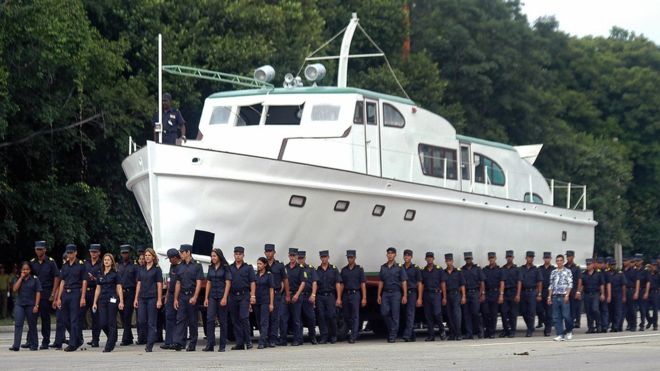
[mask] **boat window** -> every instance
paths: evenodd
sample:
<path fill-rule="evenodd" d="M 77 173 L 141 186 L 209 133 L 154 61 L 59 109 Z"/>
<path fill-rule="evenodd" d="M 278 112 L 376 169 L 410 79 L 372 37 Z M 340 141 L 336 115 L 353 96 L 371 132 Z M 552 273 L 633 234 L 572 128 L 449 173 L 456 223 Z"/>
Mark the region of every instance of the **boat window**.
<path fill-rule="evenodd" d="M 337 121 L 339 117 L 340 106 L 336 105 L 316 105 L 312 107 L 312 121 Z"/>
<path fill-rule="evenodd" d="M 393 106 L 384 102 L 383 107 L 383 125 L 390 127 L 403 128 L 405 125 L 405 120 L 402 114 Z"/>
<path fill-rule="evenodd" d="M 208 125 L 224 124 L 228 123 L 231 112 L 231 107 L 227 106 L 219 106 L 214 108 Z"/>
<path fill-rule="evenodd" d="M 357 101 L 356 104 L 354 114 L 353 123 L 358 124 L 364 124 L 364 106 L 363 101 Z"/>
<path fill-rule="evenodd" d="M 463 146 L 462 144 L 461 149 L 461 160 L 460 162 L 462 178 L 464 180 L 470 180 L 471 172 L 469 162 L 469 147 L 467 146 Z"/>
<path fill-rule="evenodd" d="M 457 171 L 456 150 L 423 144 L 419 144 L 419 152 L 422 169 L 424 175 L 442 178 L 445 178 L 444 170 L 446 165 L 447 174 L 446 179 L 457 179 Z"/>
<path fill-rule="evenodd" d="M 367 102 L 366 111 L 367 124 L 370 125 L 377 125 L 377 104 L 374 102 Z"/>
<path fill-rule="evenodd" d="M 263 108 L 263 104 L 255 104 L 255 105 L 240 107 L 239 110 L 239 115 L 236 126 L 250 126 L 259 125 Z"/>
<path fill-rule="evenodd" d="M 534 193 L 532 195 L 532 200 L 530 201 L 530 193 L 528 192 L 524 194 L 524 201 L 526 202 L 530 202 L 534 203 L 539 204 L 543 204 L 543 200 L 538 194 Z"/>
<path fill-rule="evenodd" d="M 269 106 L 267 112 L 265 124 L 268 125 L 300 125 L 301 118 L 304 105 L 296 105 L 292 106 Z"/>
<path fill-rule="evenodd" d="M 505 175 L 501 167 L 494 161 L 488 157 L 481 154 L 475 153 L 474 157 L 475 167 L 475 181 L 479 183 L 485 183 L 486 175 L 488 176 L 488 184 L 502 186 L 505 184 Z"/>

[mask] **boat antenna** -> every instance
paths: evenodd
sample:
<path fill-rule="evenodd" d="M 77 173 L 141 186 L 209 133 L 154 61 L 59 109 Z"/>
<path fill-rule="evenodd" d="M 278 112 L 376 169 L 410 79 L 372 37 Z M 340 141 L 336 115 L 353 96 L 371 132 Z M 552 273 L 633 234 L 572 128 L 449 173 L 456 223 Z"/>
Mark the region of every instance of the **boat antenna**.
<path fill-rule="evenodd" d="M 348 58 L 355 58 L 383 57 L 388 68 L 399 88 L 406 98 L 411 99 L 397 77 L 387 57 L 384 52 L 361 26 L 356 13 L 352 13 L 351 20 L 347 26 L 320 47 L 308 55 L 303 62 L 298 72 L 302 71 L 305 62 L 312 61 L 339 59 L 339 64 L 337 82 L 337 87 L 346 87 L 347 81 Z M 350 55 L 350 48 L 353 35 L 356 29 L 360 30 L 371 44 L 377 49 L 379 53 L 361 54 Z M 322 50 L 341 34 L 344 34 L 339 56 L 327 56 L 315 57 L 315 54 Z"/>

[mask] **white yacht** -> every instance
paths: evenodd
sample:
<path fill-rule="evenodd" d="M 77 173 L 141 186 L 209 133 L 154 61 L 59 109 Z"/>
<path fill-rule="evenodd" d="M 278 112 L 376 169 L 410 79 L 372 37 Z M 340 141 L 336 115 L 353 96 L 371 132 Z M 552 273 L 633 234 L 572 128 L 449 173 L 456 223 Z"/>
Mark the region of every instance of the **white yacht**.
<path fill-rule="evenodd" d="M 316 265 L 318 250 L 330 250 L 332 264 L 344 266 L 346 249 L 357 249 L 357 260 L 371 277 L 376 276 L 388 246 L 411 249 L 416 253 L 415 262 L 422 264 L 425 251 L 433 251 L 440 263 L 444 253 L 452 252 L 460 267 L 464 251 L 472 251 L 478 264 L 486 263 L 487 251 L 496 251 L 502 264 L 505 250 L 514 249 L 519 264 L 527 250 L 557 254 L 573 249 L 579 262 L 592 255 L 595 223 L 592 211 L 586 209 L 586 187 L 580 186 L 581 196 L 575 207 L 569 197 L 576 187 L 568 185 L 568 207 L 553 206 L 556 189 L 533 165 L 542 145 L 516 147 L 457 134 L 453 126 L 442 117 L 421 107 L 409 99 L 348 86 L 347 68 L 351 38 L 359 24 L 355 15 L 343 35 L 337 86 L 318 86 L 324 70 L 321 64 L 312 64 L 304 71 L 312 86 L 301 86 L 300 78 L 289 76 L 281 89 L 266 85 L 275 73 L 271 66 L 257 70 L 254 77 L 264 84 L 252 89 L 219 92 L 206 98 L 198 127 L 204 137 L 174 146 L 150 141 L 138 151 L 134 145 L 122 165 L 128 179 L 126 186 L 134 193 L 153 238 L 153 245 L 160 256 L 183 243 L 191 243 L 194 237 L 210 239 L 231 259 L 233 246 L 245 246 L 247 262 L 252 263 L 263 254 L 264 243 L 275 243 L 280 259 L 285 261 L 289 246 L 308 251 L 308 261 Z M 209 262 L 209 256 L 195 255 L 201 262 Z M 312 63 L 324 58 L 308 58 Z"/>

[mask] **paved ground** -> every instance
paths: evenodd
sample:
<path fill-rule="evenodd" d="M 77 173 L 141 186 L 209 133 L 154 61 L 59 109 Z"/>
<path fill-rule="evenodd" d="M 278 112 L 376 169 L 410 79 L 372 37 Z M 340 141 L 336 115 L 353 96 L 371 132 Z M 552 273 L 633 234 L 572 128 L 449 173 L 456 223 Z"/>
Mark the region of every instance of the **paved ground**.
<path fill-rule="evenodd" d="M 267 370 L 344 370 L 348 369 L 401 370 L 411 369 L 494 370 L 522 369 L 527 370 L 571 370 L 602 369 L 606 367 L 611 370 L 660 370 L 660 332 L 654 331 L 584 335 L 584 328 L 576 331 L 573 341 L 557 343 L 537 332 L 533 338 L 517 337 L 513 339 L 465 340 L 458 342 L 424 342 L 387 344 L 384 340 L 366 332 L 356 344 L 339 343 L 332 345 L 309 345 L 261 350 L 216 352 L 212 353 L 201 352 L 204 341 L 196 353 L 167 351 L 155 348 L 153 353 L 145 353 L 142 346 L 119 347 L 112 353 L 101 353 L 101 348 L 88 349 L 70 353 L 55 350 L 10 352 L 8 348 L 11 344 L 13 334 L 5 331 L 0 332 L 0 364 L 3 370 L 26 369 L 58 370 L 63 369 L 212 369 L 220 368 L 234 370 L 252 369 Z M 85 339 L 90 336 L 86 330 Z"/>

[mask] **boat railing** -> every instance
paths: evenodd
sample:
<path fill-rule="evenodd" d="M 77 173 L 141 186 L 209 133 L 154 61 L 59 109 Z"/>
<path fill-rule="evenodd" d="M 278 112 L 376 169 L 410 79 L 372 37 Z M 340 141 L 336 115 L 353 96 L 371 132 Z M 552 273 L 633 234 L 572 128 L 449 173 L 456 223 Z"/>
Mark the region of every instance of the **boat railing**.
<path fill-rule="evenodd" d="M 574 183 L 561 181 L 554 179 L 546 179 L 549 185 L 551 193 L 551 198 L 550 203 L 554 206 L 564 206 L 568 209 L 577 209 L 581 207 L 582 210 L 586 210 L 587 196 L 587 186 Z"/>

